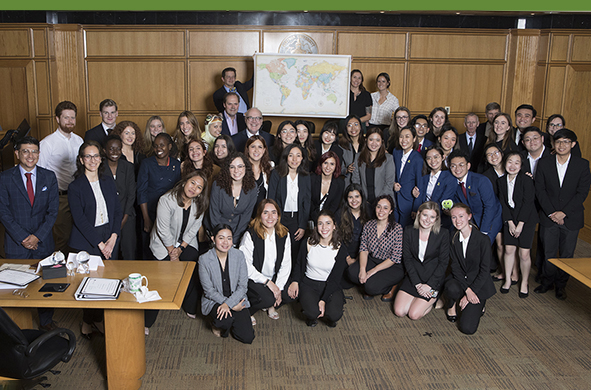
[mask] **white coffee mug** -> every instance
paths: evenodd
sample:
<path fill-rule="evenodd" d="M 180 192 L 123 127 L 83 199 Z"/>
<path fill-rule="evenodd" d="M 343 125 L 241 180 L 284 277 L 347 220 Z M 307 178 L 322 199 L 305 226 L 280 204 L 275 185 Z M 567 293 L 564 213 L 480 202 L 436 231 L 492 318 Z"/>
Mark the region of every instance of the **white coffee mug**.
<path fill-rule="evenodd" d="M 146 276 L 142 276 L 141 274 L 137 273 L 133 273 L 128 276 L 129 284 L 129 288 L 130 292 L 134 293 L 138 291 L 139 291 L 142 286 L 142 282 L 145 278 L 146 283 L 145 287 L 148 287 L 148 280 Z"/>

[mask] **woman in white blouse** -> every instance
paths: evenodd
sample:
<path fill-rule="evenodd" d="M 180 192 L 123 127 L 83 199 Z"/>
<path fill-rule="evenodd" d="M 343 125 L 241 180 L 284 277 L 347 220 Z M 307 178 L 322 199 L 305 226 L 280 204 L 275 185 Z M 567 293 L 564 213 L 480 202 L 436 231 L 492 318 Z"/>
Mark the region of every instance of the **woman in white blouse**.
<path fill-rule="evenodd" d="M 387 89 L 391 86 L 389 73 L 382 72 L 377 76 L 376 81 L 378 91 L 372 93 L 371 95 L 373 104 L 372 107 L 371 118 L 369 122 L 372 125 L 378 126 L 382 129 L 388 128 L 391 124 L 394 111 L 399 107 L 399 100 Z"/>
<path fill-rule="evenodd" d="M 257 323 L 253 315 L 260 309 L 267 310 L 268 315 L 272 320 L 280 319 L 276 308 L 283 303 L 290 300 L 284 289 L 292 269 L 291 254 L 291 247 L 288 229 L 281 222 L 281 212 L 276 202 L 270 199 L 263 199 L 259 205 L 254 219 L 250 223 L 249 228 L 242 238 L 239 249 L 244 253 L 248 271 L 248 290 L 247 295 L 251 305 L 249 309 L 253 325 Z"/>

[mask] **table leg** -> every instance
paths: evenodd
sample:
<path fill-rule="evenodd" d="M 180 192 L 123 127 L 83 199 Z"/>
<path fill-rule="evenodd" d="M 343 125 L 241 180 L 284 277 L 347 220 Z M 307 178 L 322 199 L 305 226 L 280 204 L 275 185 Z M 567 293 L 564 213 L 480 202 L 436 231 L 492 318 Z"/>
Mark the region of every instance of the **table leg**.
<path fill-rule="evenodd" d="M 4 307 L 5 312 L 9 315 L 14 322 L 18 325 L 20 329 L 36 329 L 33 325 L 32 310 L 34 309 L 22 307 Z"/>
<path fill-rule="evenodd" d="M 112 390 L 116 389 L 127 390 L 131 389 L 135 390 L 140 388 L 141 384 L 141 378 L 145 373 L 146 364 L 145 347 L 144 320 L 144 310 L 104 309 L 107 374 L 108 389 Z"/>

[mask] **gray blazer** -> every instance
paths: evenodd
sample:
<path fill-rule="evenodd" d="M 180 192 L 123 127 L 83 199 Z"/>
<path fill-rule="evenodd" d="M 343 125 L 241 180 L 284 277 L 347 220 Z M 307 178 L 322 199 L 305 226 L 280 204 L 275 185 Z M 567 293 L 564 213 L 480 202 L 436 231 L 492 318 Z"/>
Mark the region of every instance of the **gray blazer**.
<path fill-rule="evenodd" d="M 379 167 L 375 168 L 375 196 L 377 197 L 385 194 L 390 195 L 394 200 L 394 192 L 393 188 L 395 180 L 395 167 L 391 153 L 386 153 L 386 161 Z M 355 158 L 355 169 L 353 172 L 351 182 L 356 183 L 361 185 L 363 190 L 365 199 L 367 199 L 367 183 L 365 166 L 364 164 L 360 170 L 358 160 L 360 154 L 357 154 Z"/>
<path fill-rule="evenodd" d="M 351 150 L 347 150 L 343 148 L 339 145 L 342 151 L 343 156 L 343 160 L 341 163 L 341 173 L 345 178 L 345 187 L 346 187 L 350 184 L 351 184 L 352 177 L 352 173 L 347 173 L 347 169 L 349 165 L 354 163 L 355 161 L 354 151 L 353 150 L 351 146 Z M 358 155 L 359 153 L 355 154 Z"/>
<path fill-rule="evenodd" d="M 171 192 L 168 192 L 159 199 L 157 210 L 157 216 L 151 232 L 150 248 L 154 256 L 159 260 L 163 259 L 169 254 L 165 246 L 173 246 L 177 241 L 180 235 L 183 219 L 183 208 L 178 205 L 176 198 Z M 195 217 L 196 207 L 193 202 L 190 207 L 190 214 L 188 222 L 183 235 L 183 240 L 196 249 L 198 249 L 198 245 L 197 234 L 202 224 L 203 214 L 196 219 Z"/>
<path fill-rule="evenodd" d="M 230 284 L 232 295 L 227 298 L 223 295 L 223 290 L 220 267 L 215 248 L 213 248 L 199 258 L 199 275 L 203 290 L 203 295 L 201 301 L 202 315 L 208 315 L 211 311 L 215 304 L 221 304 L 225 303 L 231 308 L 235 307 L 243 298 L 245 308 L 251 307 L 247 298 L 248 280 L 248 275 L 245 257 L 243 253 L 239 250 L 234 248 L 229 249 L 226 267 L 229 267 Z"/>
<path fill-rule="evenodd" d="M 256 188 L 251 189 L 247 194 L 242 188 L 240 194 L 238 204 L 234 208 L 234 200 L 215 181 L 213 185 L 210 196 L 209 216 L 212 228 L 221 223 L 228 224 L 232 229 L 234 245 L 239 244 L 242 236 L 246 230 L 251 218 L 258 196 Z"/>

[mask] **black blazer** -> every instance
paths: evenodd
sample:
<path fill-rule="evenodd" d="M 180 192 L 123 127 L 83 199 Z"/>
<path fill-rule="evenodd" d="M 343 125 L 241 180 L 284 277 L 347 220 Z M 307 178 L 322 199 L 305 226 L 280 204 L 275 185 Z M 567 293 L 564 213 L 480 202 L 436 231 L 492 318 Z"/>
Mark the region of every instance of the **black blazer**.
<path fill-rule="evenodd" d="M 298 228 L 306 229 L 310 211 L 311 180 L 309 175 L 298 174 Z M 283 213 L 285 206 L 287 194 L 287 176 L 281 177 L 276 169 L 272 171 L 269 183 L 268 199 L 273 199 L 278 203 L 281 213 Z"/>
<path fill-rule="evenodd" d="M 134 165 L 124 159 L 119 159 L 117 167 L 115 181 L 117 191 L 117 195 L 121 205 L 122 213 L 131 216 L 136 216 L 134 207 L 136 196 L 136 181 L 134 169 Z M 106 168 L 110 171 L 110 168 L 106 167 Z"/>
<path fill-rule="evenodd" d="M 403 245 L 403 258 L 402 263 L 413 286 L 415 286 L 420 283 L 425 283 L 438 291 L 445 280 L 445 273 L 449 264 L 449 235 L 448 230 L 441 228 L 438 234 L 431 232 L 429 236 L 423 262 L 420 261 L 418 256 L 419 248 L 419 230 L 410 225 L 404 228 Z"/>
<path fill-rule="evenodd" d="M 241 113 L 237 113 L 236 116 L 237 126 L 238 132 L 240 132 L 246 129 L 246 125 L 244 115 Z M 223 134 L 231 136 L 229 129 L 229 127 L 226 119 L 222 110 L 222 115 L 223 119 L 222 124 L 222 129 L 221 134 Z"/>
<path fill-rule="evenodd" d="M 553 149 L 551 141 L 551 137 L 553 137 L 548 133 L 543 133 L 543 142 L 547 149 L 551 150 Z M 578 157 L 582 157 L 582 156 L 580 148 L 579 143 L 578 141 L 572 149 L 570 153 L 574 156 Z"/>
<path fill-rule="evenodd" d="M 476 138 L 473 146 L 473 150 L 471 156 L 468 148 L 468 142 L 466 137 L 466 133 L 463 133 L 458 136 L 459 138 L 458 143 L 460 150 L 461 150 L 468 154 L 470 158 L 469 162 L 471 163 L 471 171 L 477 172 L 479 166 L 483 158 L 484 152 L 484 147 L 487 140 L 484 134 L 484 129 L 480 130 L 481 131 L 477 130 L 475 134 Z"/>
<path fill-rule="evenodd" d="M 538 217 L 534 199 L 535 189 L 533 179 L 528 176 L 524 173 L 520 172 L 515 179 L 515 183 L 513 195 L 514 208 L 509 207 L 508 199 L 508 189 L 507 176 L 505 175 L 497 179 L 497 184 L 499 192 L 499 199 L 502 206 L 502 210 L 503 222 L 506 223 L 510 220 L 517 224 L 520 220 L 527 224 L 534 224 L 538 222 Z"/>
<path fill-rule="evenodd" d="M 521 172 L 526 173 L 532 173 L 530 162 L 528 158 L 528 154 L 527 150 L 526 150 L 522 152 L 522 165 Z M 549 156 L 551 156 L 551 149 L 547 147 L 545 147 L 540 159 L 540 160 Z M 539 159 L 538 162 L 539 164 Z"/>
<path fill-rule="evenodd" d="M 323 208 L 331 211 L 335 216 L 337 215 L 345 186 L 344 179 L 342 176 L 332 179 Z M 322 175 L 311 174 L 311 205 L 310 220 L 316 221 L 317 217 L 320 212 L 322 179 Z"/>
<path fill-rule="evenodd" d="M 84 140 L 86 142 L 90 140 L 94 140 L 98 142 L 103 148 L 104 146 L 104 142 L 107 136 L 102 125 L 102 123 L 100 123 L 100 124 L 90 129 L 85 133 Z"/>
<path fill-rule="evenodd" d="M 322 149 L 321 142 L 317 139 L 314 143 L 316 151 L 316 158 L 311 165 L 310 170 L 312 172 L 314 172 L 322 155 Z M 338 141 L 335 139 L 329 150 L 335 152 L 339 159 L 339 164 L 342 165 L 343 163 L 343 149 L 338 146 Z"/>
<path fill-rule="evenodd" d="M 451 273 L 450 277 L 458 281 L 464 291 L 470 288 L 478 297 L 481 301 L 488 299 L 497 293 L 490 274 L 490 265 L 492 254 L 490 241 L 489 237 L 482 233 L 477 228 L 472 228 L 466 252 L 466 256 L 464 258 L 462 244 L 459 240 L 461 234 L 458 230 L 452 239 L 450 252 L 451 256 Z"/>
<path fill-rule="evenodd" d="M 232 140 L 234 143 L 235 147 L 238 152 L 244 153 L 245 147 L 249 137 L 248 137 L 246 133 L 249 130 L 245 129 L 232 136 Z M 266 132 L 259 129 L 259 134 L 265 140 L 268 150 L 270 150 L 273 144 L 274 137 L 269 133 Z"/>
<path fill-rule="evenodd" d="M 249 98 L 247 91 L 253 88 L 253 82 L 254 78 L 252 78 L 245 83 L 239 81 L 235 81 L 234 87 L 235 87 L 237 92 L 244 101 L 247 107 L 247 108 L 251 108 Z M 224 97 L 227 92 L 223 86 L 214 92 L 213 96 L 213 100 L 218 112 L 222 113 L 224 110 L 223 101 Z"/>
<path fill-rule="evenodd" d="M 588 196 L 591 183 L 591 176 L 588 160 L 576 157 L 572 155 L 564 178 L 562 187 L 560 187 L 559 179 L 556 164 L 556 157 L 551 157 L 539 160 L 535 177 L 535 185 L 536 195 L 541 209 L 539 213 L 540 225 L 548 227 L 555 224 L 548 216 L 556 211 L 561 211 L 566 214 L 565 225 L 569 230 L 578 230 L 582 228 L 584 224 L 584 208 L 583 203 Z"/>
<path fill-rule="evenodd" d="M 498 180 L 499 178 L 496 172 L 493 167 L 489 166 L 489 168 L 481 174 L 483 175 L 489 179 L 493 187 L 493 190 L 496 197 L 499 198 Z"/>

